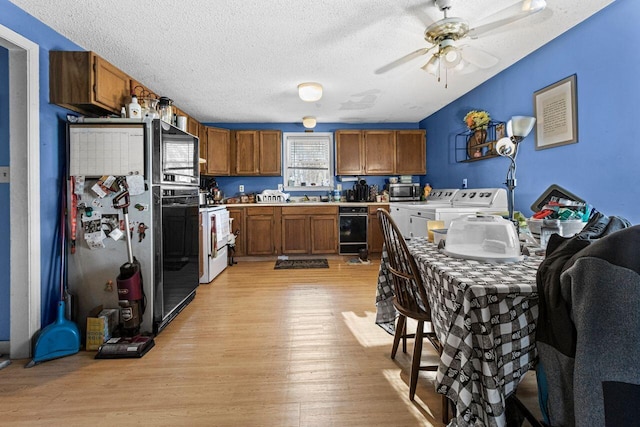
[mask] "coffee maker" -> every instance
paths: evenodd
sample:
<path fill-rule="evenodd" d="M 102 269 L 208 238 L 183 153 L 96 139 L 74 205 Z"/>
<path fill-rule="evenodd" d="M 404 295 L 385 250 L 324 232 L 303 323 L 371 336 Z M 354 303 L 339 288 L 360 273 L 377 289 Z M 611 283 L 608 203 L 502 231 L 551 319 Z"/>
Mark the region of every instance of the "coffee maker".
<path fill-rule="evenodd" d="M 359 202 L 365 202 L 369 201 L 369 186 L 364 179 L 355 182 L 353 190 L 354 194 L 354 201 Z"/>

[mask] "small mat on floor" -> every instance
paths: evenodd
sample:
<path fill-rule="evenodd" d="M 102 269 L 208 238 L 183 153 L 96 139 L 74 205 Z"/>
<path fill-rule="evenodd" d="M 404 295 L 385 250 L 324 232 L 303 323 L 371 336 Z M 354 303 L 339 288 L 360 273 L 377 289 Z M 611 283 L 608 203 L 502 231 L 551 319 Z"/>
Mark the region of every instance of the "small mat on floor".
<path fill-rule="evenodd" d="M 364 261 L 358 257 L 354 258 L 348 259 L 346 263 L 352 265 L 367 265 L 371 264 L 371 261 L 369 260 Z"/>
<path fill-rule="evenodd" d="M 320 268 L 329 268 L 328 260 L 323 258 L 324 259 L 307 259 L 285 260 L 277 260 L 275 264 L 274 269 L 297 269 Z"/>

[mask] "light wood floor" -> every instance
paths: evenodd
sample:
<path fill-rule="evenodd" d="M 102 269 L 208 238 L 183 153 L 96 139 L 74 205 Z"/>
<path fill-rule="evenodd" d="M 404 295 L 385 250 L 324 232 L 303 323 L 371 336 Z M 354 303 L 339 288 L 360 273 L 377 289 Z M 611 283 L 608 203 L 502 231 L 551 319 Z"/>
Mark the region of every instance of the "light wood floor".
<path fill-rule="evenodd" d="M 433 373 L 421 373 L 415 402 L 408 401 L 408 379 L 410 356 L 400 353 L 395 362 L 389 358 L 392 337 L 375 324 L 375 298 L 378 263 L 368 265 L 349 265 L 341 258 L 330 259 L 330 269 L 273 270 L 274 261 L 242 262 L 227 269 L 212 284 L 199 286 L 195 300 L 156 338 L 156 346 L 142 359 L 94 360 L 95 352 L 83 352 L 23 369 L 28 360 L 16 360 L 0 372 L 0 425 L 93 426 L 103 425 L 206 426 L 441 426 L 440 396 L 434 392 Z M 535 379 L 530 372 L 518 391 L 528 408 L 535 408 Z M 438 355 L 425 343 L 423 360 L 436 362 Z"/>

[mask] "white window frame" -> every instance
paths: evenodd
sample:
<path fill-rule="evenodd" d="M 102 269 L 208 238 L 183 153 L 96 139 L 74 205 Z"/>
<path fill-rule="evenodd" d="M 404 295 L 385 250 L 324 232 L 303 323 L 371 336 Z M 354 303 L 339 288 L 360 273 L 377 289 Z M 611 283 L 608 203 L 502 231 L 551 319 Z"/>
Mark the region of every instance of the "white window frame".
<path fill-rule="evenodd" d="M 329 191 L 333 190 L 335 178 L 334 171 L 334 152 L 333 133 L 329 132 L 285 132 L 283 135 L 284 144 L 283 167 L 283 184 L 285 191 Z M 327 154 L 328 158 L 326 159 L 328 167 L 329 177 L 329 185 L 321 186 L 323 185 L 304 185 L 291 185 L 289 180 L 290 150 L 292 141 L 301 140 L 315 141 L 320 144 L 326 144 L 328 147 Z"/>

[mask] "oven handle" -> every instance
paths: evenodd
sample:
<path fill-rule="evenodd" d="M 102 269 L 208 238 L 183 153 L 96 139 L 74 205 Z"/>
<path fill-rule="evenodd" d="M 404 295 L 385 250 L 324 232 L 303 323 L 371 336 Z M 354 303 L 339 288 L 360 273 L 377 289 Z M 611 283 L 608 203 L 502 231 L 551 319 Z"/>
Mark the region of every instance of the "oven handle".
<path fill-rule="evenodd" d="M 340 213 L 339 216 L 342 217 L 367 217 L 368 215 L 369 214 L 361 213 Z"/>

